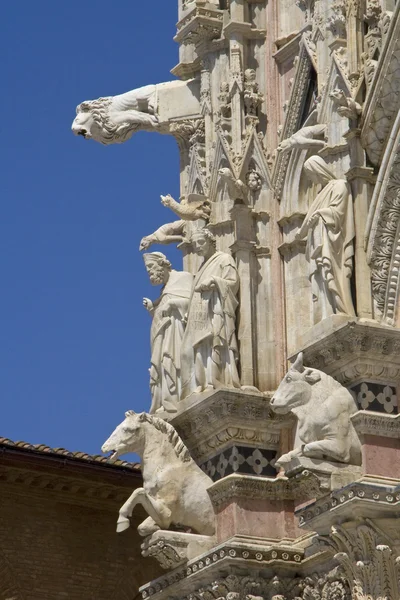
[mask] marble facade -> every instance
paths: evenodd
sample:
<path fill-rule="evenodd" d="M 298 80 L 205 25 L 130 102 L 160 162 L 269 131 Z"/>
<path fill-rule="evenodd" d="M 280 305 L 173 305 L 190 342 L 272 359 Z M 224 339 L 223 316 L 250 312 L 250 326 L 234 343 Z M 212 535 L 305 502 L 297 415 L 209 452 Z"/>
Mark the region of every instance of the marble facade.
<path fill-rule="evenodd" d="M 154 530 L 145 527 L 144 556 L 155 556 L 168 573 L 142 587 L 142 598 L 215 600 L 382 599 L 397 600 L 400 596 L 400 528 L 397 517 L 400 500 L 400 417 L 397 402 L 400 378 L 400 5 L 387 0 L 179 0 L 176 40 L 179 46 L 179 63 L 171 70 L 178 80 L 79 105 L 73 132 L 106 144 L 126 142 L 139 128 L 174 136 L 180 149 L 180 203 L 165 195 L 161 201 L 181 219 L 164 225 L 141 240 L 141 251 L 153 244 L 178 243 L 183 256 L 183 271 L 191 274 L 194 282 L 180 314 L 181 366 L 172 411 L 159 412 L 185 451 L 203 472 L 203 507 L 213 507 L 213 523 L 204 531 L 191 528 L 183 474 L 176 473 L 175 502 L 185 507 L 180 519 L 162 518 Z M 171 524 L 187 523 L 185 531 L 164 531 Z M 168 497 L 168 482 L 164 479 L 156 493 Z M 168 401 L 161 385 L 158 408 Z M 134 506 L 127 506 L 122 515 L 125 520 Z M 213 270 L 206 265 L 216 257 Z M 110 441 L 103 449 L 115 450 Z"/>

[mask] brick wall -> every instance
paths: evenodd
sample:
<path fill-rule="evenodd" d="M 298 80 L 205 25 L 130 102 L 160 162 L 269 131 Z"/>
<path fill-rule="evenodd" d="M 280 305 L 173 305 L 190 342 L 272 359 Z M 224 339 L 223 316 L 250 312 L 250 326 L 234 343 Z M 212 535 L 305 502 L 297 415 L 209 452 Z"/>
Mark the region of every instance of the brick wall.
<path fill-rule="evenodd" d="M 32 456 L 16 451 L 0 456 L 0 600 L 134 600 L 140 585 L 160 574 L 158 564 L 140 555 L 140 538 L 135 529 L 145 513 L 137 507 L 131 529 L 121 534 L 116 535 L 115 526 L 119 507 L 134 489 L 142 484 L 140 475 L 127 470 L 89 464 L 55 458 Z"/>

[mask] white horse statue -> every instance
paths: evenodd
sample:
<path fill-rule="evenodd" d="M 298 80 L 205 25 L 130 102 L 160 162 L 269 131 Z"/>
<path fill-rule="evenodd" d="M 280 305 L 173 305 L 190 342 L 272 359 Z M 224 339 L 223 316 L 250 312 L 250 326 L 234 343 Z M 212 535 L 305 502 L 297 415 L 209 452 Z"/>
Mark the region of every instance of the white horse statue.
<path fill-rule="evenodd" d="M 113 452 L 109 460 L 114 460 L 121 455 L 132 452 L 138 453 L 142 460 L 143 487 L 136 489 L 120 509 L 117 525 L 117 531 L 122 532 L 130 526 L 129 518 L 132 514 L 133 508 L 138 504 L 142 504 L 149 517 L 138 526 L 139 535 L 148 536 L 160 529 L 168 529 L 171 524 L 179 525 L 189 528 L 198 534 L 213 535 L 215 531 L 215 519 L 214 512 L 207 489 L 213 482 L 195 463 L 172 425 L 157 417 L 144 413 L 137 414 L 133 411 L 127 411 L 125 419 L 115 430 L 102 447 L 103 453 Z"/>

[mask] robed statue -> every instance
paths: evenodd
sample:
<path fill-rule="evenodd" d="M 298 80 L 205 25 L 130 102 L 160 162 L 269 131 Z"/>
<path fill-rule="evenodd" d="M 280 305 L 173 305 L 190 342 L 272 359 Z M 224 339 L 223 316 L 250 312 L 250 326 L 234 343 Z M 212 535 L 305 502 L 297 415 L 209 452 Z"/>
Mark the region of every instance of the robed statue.
<path fill-rule="evenodd" d="M 190 273 L 176 271 L 171 268 L 171 264 L 164 254 L 157 252 L 144 254 L 145 265 L 152 285 L 163 285 L 160 297 L 153 302 L 147 298 L 142 299 L 145 307 L 153 317 L 151 329 L 151 350 L 150 385 L 152 401 L 149 413 L 176 412 L 181 392 L 181 345 L 184 332 L 184 319 L 187 312 L 192 287 L 193 277 Z"/>
<path fill-rule="evenodd" d="M 353 316 L 355 314 L 352 300 L 350 283 L 353 266 L 354 244 L 355 231 L 352 198 L 349 184 L 346 180 L 336 178 L 324 159 L 319 156 L 313 156 L 304 163 L 304 171 L 308 179 L 322 187 L 310 207 L 298 235 L 298 239 L 306 239 L 306 258 L 309 264 L 309 277 L 311 282 L 314 305 L 314 319 L 315 323 L 331 314 L 340 313 Z"/>
<path fill-rule="evenodd" d="M 216 251 L 216 240 L 208 229 L 201 229 L 194 232 L 191 237 L 193 251 L 204 259 L 194 281 L 188 309 L 187 322 L 182 344 L 181 366 L 182 388 L 181 399 L 185 398 L 190 394 L 220 387 L 240 387 L 237 365 L 238 355 L 235 315 L 238 304 L 237 297 L 239 286 L 239 277 L 235 262 L 231 255 Z"/>

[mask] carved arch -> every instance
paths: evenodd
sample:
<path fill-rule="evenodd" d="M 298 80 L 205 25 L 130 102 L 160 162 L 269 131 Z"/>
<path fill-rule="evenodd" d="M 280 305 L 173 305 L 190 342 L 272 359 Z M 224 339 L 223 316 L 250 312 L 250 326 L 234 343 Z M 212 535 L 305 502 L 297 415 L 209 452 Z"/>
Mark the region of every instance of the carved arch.
<path fill-rule="evenodd" d="M 371 204 L 366 230 L 367 258 L 371 268 L 372 293 L 377 318 L 390 325 L 395 325 L 399 316 L 400 284 L 400 112 L 393 127 L 378 176 Z"/>
<path fill-rule="evenodd" d="M 297 131 L 303 125 L 304 111 L 306 105 L 311 77 L 311 75 L 315 70 L 307 45 L 303 38 L 300 44 L 300 50 L 297 63 L 297 67 L 293 83 L 288 107 L 286 113 L 286 117 L 281 136 L 281 140 L 287 139 Z M 275 165 L 272 181 L 276 197 L 280 200 L 286 174 L 289 158 L 288 154 L 278 154 Z"/>

